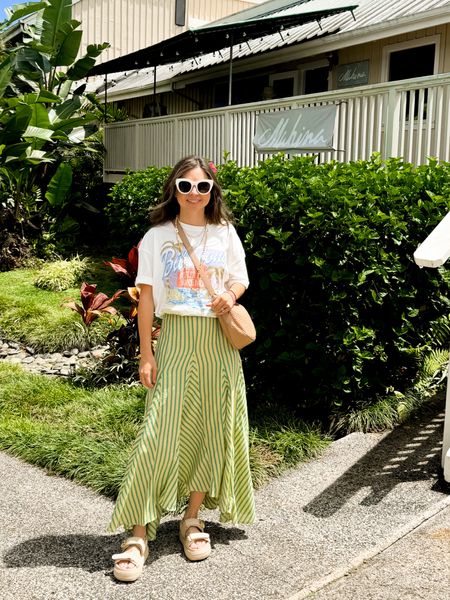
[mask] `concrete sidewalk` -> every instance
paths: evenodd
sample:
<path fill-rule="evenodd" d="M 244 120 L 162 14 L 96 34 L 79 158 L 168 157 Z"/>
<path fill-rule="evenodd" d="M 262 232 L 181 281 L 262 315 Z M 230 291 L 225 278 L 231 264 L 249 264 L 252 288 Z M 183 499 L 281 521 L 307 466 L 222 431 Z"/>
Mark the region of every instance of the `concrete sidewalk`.
<path fill-rule="evenodd" d="M 420 417 L 395 431 L 383 434 L 353 434 L 333 443 L 321 458 L 304 464 L 259 490 L 256 495 L 258 522 L 250 527 L 218 524 L 214 512 L 204 511 L 213 545 L 213 555 L 204 562 L 190 563 L 182 556 L 177 538 L 178 520 L 166 517 L 161 525 L 158 540 L 150 545 L 150 557 L 141 580 L 133 584 L 119 584 L 112 579 L 110 555 L 117 550 L 124 534 L 108 535 L 105 531 L 112 507 L 110 501 L 61 478 L 48 476 L 44 472 L 6 454 L 0 454 L 0 600 L 114 600 L 123 598 L 129 600 L 247 600 L 352 599 L 413 599 L 438 600 L 450 596 L 450 498 L 447 485 L 438 480 L 443 422 L 442 402 Z"/>

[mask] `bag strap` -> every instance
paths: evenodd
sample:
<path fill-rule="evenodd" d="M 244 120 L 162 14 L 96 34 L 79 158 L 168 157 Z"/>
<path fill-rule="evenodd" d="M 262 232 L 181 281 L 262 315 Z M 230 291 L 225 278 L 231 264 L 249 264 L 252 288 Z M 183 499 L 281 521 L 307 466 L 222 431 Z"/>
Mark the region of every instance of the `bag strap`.
<path fill-rule="evenodd" d="M 196 269 L 211 297 L 215 297 L 217 295 L 212 285 L 209 277 L 205 269 L 202 269 L 200 262 L 197 257 L 177 217 L 174 224 L 175 229 L 183 243 Z"/>

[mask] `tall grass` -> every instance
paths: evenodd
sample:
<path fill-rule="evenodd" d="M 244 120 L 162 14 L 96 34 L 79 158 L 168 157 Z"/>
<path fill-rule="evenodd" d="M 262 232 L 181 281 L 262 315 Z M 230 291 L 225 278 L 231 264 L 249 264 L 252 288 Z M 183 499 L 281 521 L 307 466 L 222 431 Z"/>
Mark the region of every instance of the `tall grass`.
<path fill-rule="evenodd" d="M 74 386 L 65 381 L 25 372 L 20 366 L 0 363 L 0 448 L 54 473 L 59 474 L 89 486 L 96 491 L 111 497 L 116 497 L 133 442 L 137 434 L 144 413 L 145 391 L 143 387 L 112 386 L 96 390 L 88 390 Z M 250 440 L 250 456 L 253 481 L 256 487 L 302 460 L 315 456 L 327 446 L 329 440 L 317 430 L 300 422 L 282 426 L 276 421 L 267 421 L 262 425 L 254 424 L 251 429 Z"/>

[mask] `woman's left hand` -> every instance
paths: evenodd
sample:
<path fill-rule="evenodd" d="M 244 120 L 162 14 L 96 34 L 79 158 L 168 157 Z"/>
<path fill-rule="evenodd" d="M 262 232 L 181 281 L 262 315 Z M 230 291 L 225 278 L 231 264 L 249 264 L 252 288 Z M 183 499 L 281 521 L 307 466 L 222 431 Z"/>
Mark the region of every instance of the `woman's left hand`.
<path fill-rule="evenodd" d="M 219 316 L 228 313 L 234 305 L 234 299 L 231 293 L 224 292 L 214 298 L 210 305 L 213 311 Z"/>

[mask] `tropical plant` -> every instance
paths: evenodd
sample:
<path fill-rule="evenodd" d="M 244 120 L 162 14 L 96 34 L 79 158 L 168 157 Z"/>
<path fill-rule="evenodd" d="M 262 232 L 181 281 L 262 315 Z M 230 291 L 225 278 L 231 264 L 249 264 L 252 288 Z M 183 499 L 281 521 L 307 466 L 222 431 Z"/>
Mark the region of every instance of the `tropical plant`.
<path fill-rule="evenodd" d="M 157 203 L 160 199 L 164 183 L 170 171 L 170 167 L 157 168 L 153 165 L 144 170 L 125 175 L 120 182 L 113 187 L 110 193 L 110 200 L 105 210 L 106 215 L 109 221 L 108 228 L 112 240 L 118 251 L 124 252 L 133 245 L 137 245 L 150 225 L 149 218 L 149 208 Z"/>
<path fill-rule="evenodd" d="M 113 315 L 117 315 L 117 310 L 110 305 L 122 294 L 123 290 L 119 290 L 110 298 L 104 293 L 96 291 L 97 285 L 83 282 L 80 292 L 81 298 L 81 305 L 73 301 L 66 302 L 62 305 L 76 312 L 81 316 L 88 346 L 91 347 L 90 325 L 101 316 L 105 314 Z"/>
<path fill-rule="evenodd" d="M 130 306 L 128 310 L 121 310 L 121 315 L 125 321 L 107 335 L 106 342 L 107 352 L 101 360 L 91 368 L 87 368 L 76 373 L 74 380 L 79 383 L 102 386 L 114 383 L 124 383 L 130 385 L 139 382 L 138 367 L 139 345 L 139 337 L 137 317 L 137 310 L 139 299 L 139 289 L 135 287 L 130 287 L 126 290 L 122 290 L 121 296 L 129 300 Z"/>
<path fill-rule="evenodd" d="M 91 274 L 92 260 L 86 257 L 81 258 L 77 255 L 69 260 L 58 260 L 43 264 L 34 282 L 35 286 L 46 290 L 55 291 L 62 291 L 75 286 L 85 278 Z"/>
<path fill-rule="evenodd" d="M 66 202 L 72 182 L 72 169 L 65 157 L 72 147 L 82 145 L 98 127 L 97 116 L 89 111 L 90 102 L 84 93 L 85 85 L 79 83 L 94 65 L 96 59 L 109 44 L 88 45 L 85 55 L 77 59 L 81 42 L 80 22 L 72 19 L 71 0 L 44 0 L 39 2 L 17 5 L 8 11 L 8 19 L 0 25 L 0 36 L 18 19 L 34 15 L 33 23 L 24 26 L 24 39 L 17 47 L 5 48 L 0 66 L 0 186 L 1 218 L 3 226 L 24 238 L 31 231 L 40 231 L 41 227 L 54 228 L 67 233 L 76 225 L 69 215 Z"/>
<path fill-rule="evenodd" d="M 64 305 L 77 312 L 81 315 L 84 324 L 88 327 L 96 319 L 104 313 L 114 315 L 118 312 L 114 307 L 110 306 L 122 293 L 122 290 L 117 291 L 110 299 L 106 294 L 100 292 L 96 292 L 97 284 L 89 284 L 83 282 L 80 293 L 81 293 L 81 306 L 72 300 Z"/>
<path fill-rule="evenodd" d="M 120 315 L 117 327 L 108 333 L 105 340 L 106 352 L 102 359 L 93 366 L 79 369 L 74 377 L 74 382 L 83 385 L 99 386 L 119 382 L 131 384 L 138 382 L 138 364 L 140 349 L 138 322 L 137 316 L 140 292 L 139 288 L 131 286 L 118 290 L 108 299 L 106 295 L 96 294 L 96 286 L 88 286 L 84 283 L 81 290 L 83 307 L 73 301 L 64 305 L 81 314 L 88 335 L 88 328 L 93 319 L 101 315 L 97 311 Z M 110 261 L 105 261 L 104 264 L 111 267 L 122 280 L 134 282 L 138 267 L 138 251 L 137 247 L 132 247 L 125 259 L 114 258 Z M 155 318 L 152 328 L 151 336 L 154 351 L 161 327 L 159 320 Z M 119 298 L 128 301 L 128 308 L 121 307 L 118 312 L 109 305 Z"/>
<path fill-rule="evenodd" d="M 105 341 L 105 355 L 93 365 L 79 368 L 73 377 L 73 383 L 85 386 L 103 386 L 115 383 L 136 384 L 139 380 L 138 371 L 139 349 L 139 335 L 137 318 L 139 298 L 139 288 L 129 286 L 127 290 L 119 290 L 109 299 L 104 300 L 100 312 L 108 312 L 112 314 L 120 313 L 120 321 L 119 326 L 108 334 Z M 90 318 L 86 309 L 72 302 L 65 305 L 77 311 L 82 317 L 87 329 L 92 321 L 87 322 Z M 129 301 L 129 306 L 127 310 L 122 309 L 117 311 L 108 305 L 120 297 Z M 152 329 L 152 342 L 154 351 L 160 331 L 160 324 L 155 320 Z M 101 294 L 97 294 L 92 300 L 92 306 L 96 305 L 96 299 Z"/>
<path fill-rule="evenodd" d="M 105 149 L 103 142 L 103 129 L 101 128 L 89 138 L 89 144 L 85 143 L 74 146 L 67 153 L 67 159 L 72 169 L 72 187 L 67 198 L 67 202 L 70 208 L 70 216 L 77 221 L 78 227 L 75 239 L 70 239 L 68 243 L 78 249 L 83 243 L 91 248 L 96 247 L 100 249 L 111 246 L 110 233 L 106 220 L 104 209 L 107 203 L 111 185 L 103 181 L 103 162 Z M 85 94 L 89 101 L 89 112 L 97 117 L 98 122 L 107 123 L 126 120 L 128 117 L 125 111 L 110 104 L 100 103 L 99 99 L 92 93 Z M 61 245 L 61 236 L 55 236 L 53 241 L 59 248 Z M 45 248 L 37 248 L 38 252 L 42 253 Z"/>
<path fill-rule="evenodd" d="M 105 265 L 109 266 L 120 276 L 127 282 L 134 283 L 137 274 L 138 262 L 138 248 L 134 245 L 129 252 L 126 259 L 114 258 L 110 261 L 105 261 Z"/>

